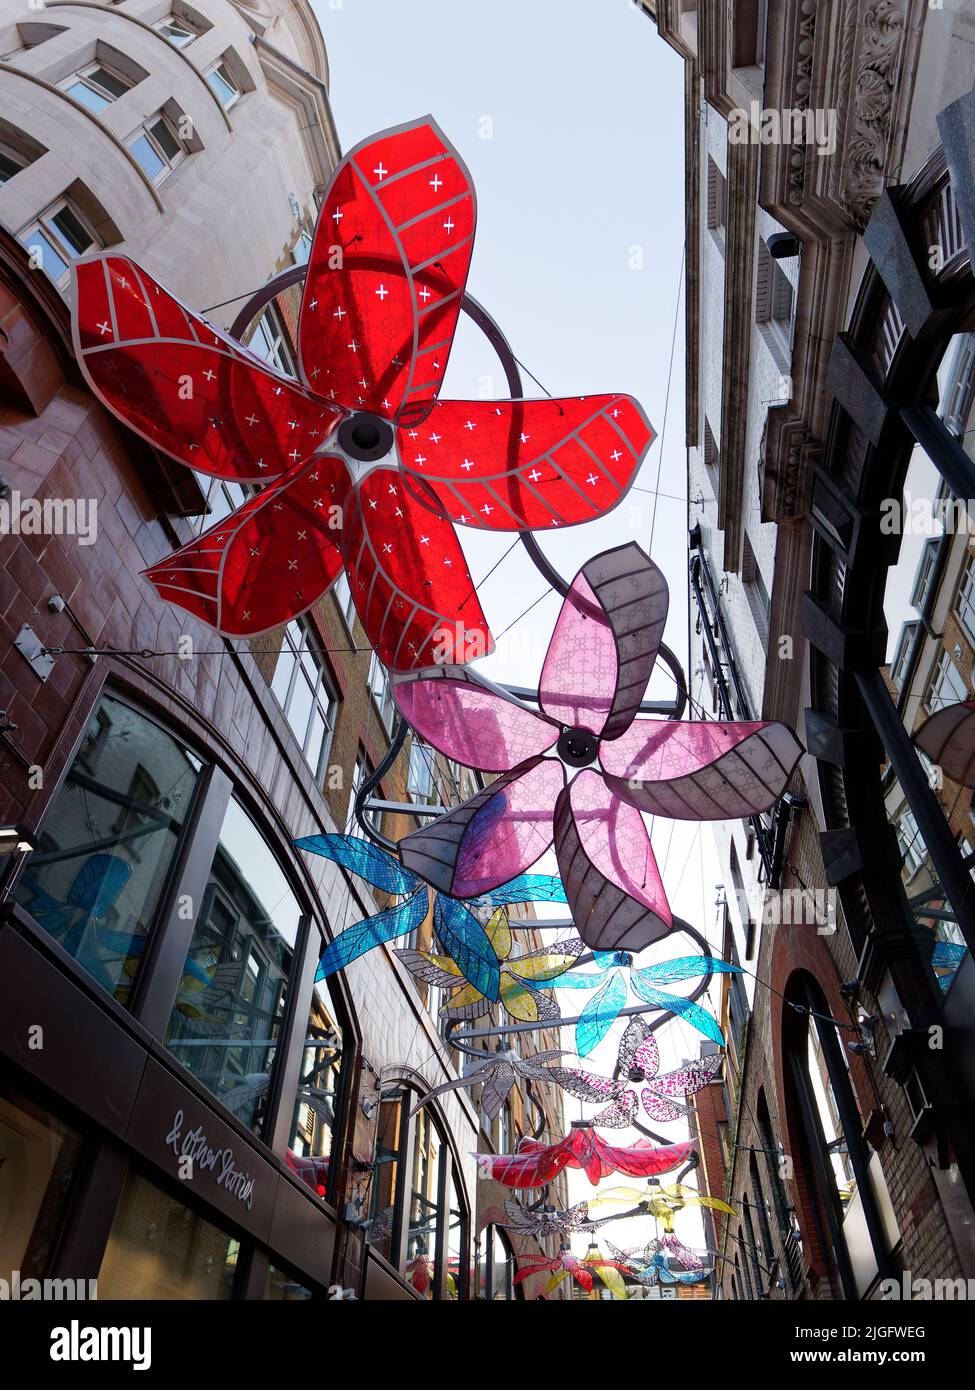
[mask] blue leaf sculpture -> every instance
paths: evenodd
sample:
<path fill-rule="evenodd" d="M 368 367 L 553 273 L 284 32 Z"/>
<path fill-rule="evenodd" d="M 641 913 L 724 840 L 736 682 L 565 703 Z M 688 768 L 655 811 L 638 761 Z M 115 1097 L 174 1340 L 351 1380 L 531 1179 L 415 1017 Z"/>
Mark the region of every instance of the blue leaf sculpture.
<path fill-rule="evenodd" d="M 418 888 L 419 880 L 386 851 L 357 836 L 337 834 L 309 836 L 295 841 L 296 847 L 319 855 L 337 863 L 381 891 L 397 895 L 406 895 Z"/>
<path fill-rule="evenodd" d="M 405 935 L 419 927 L 426 917 L 429 906 L 429 897 L 425 888 L 418 888 L 405 901 L 349 927 L 328 945 L 321 956 L 316 979 L 327 978 L 376 946 Z"/>
<path fill-rule="evenodd" d="M 435 927 L 445 952 L 451 957 L 467 981 L 488 999 L 498 1000 L 500 988 L 500 967 L 497 955 L 482 925 L 461 902 L 440 894 L 436 900 Z"/>

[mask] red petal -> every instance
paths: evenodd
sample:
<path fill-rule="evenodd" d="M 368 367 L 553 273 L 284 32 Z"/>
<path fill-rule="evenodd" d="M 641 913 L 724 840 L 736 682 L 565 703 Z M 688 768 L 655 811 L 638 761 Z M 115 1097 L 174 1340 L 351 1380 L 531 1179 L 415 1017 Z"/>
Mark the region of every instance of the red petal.
<path fill-rule="evenodd" d="M 491 651 L 493 642 L 461 548 L 452 524 L 417 502 L 407 491 L 397 470 L 383 467 L 371 470 L 361 481 L 347 526 L 344 544 L 353 598 L 371 644 L 387 668 L 401 671 L 441 664 L 461 664 Z"/>
<path fill-rule="evenodd" d="M 427 480 L 449 516 L 460 523 L 492 530 L 534 530 L 581 523 L 606 514 L 623 499 L 655 434 L 637 401 L 625 395 L 602 395 L 558 400 L 438 402 L 423 425 L 398 430 L 398 444 L 402 467 Z"/>
<path fill-rule="evenodd" d="M 318 456 L 306 461 L 252 499 L 229 518 L 145 572 L 163 598 L 179 606 L 229 637 L 250 637 L 273 629 L 310 608 L 333 583 L 341 568 L 341 516 L 351 487 L 344 460 L 334 456 Z"/>
<path fill-rule="evenodd" d="M 240 345 L 179 302 L 130 259 L 110 253 L 74 264 L 73 327 L 77 358 L 94 392 L 113 413 L 151 444 L 202 473 L 240 481 L 264 482 L 285 472 L 322 445 L 334 431 L 344 413 L 308 392 L 303 386 L 273 372 Z"/>
<path fill-rule="evenodd" d="M 778 722 L 725 723 L 708 721 L 636 720 L 617 740 L 601 744 L 600 757 L 608 785 L 623 798 L 644 812 L 680 819 L 703 820 L 732 819 L 762 812 L 772 806 L 783 793 L 803 749 L 791 729 Z"/>
<path fill-rule="evenodd" d="M 664 936 L 673 927 L 670 908 L 641 814 L 614 794 L 597 773 L 589 770 L 579 773 L 557 801 L 554 822 L 555 849 L 573 920 L 583 941 L 593 949 L 638 951 Z"/>
<path fill-rule="evenodd" d="M 441 386 L 460 310 L 473 247 L 477 206 L 471 177 L 461 158 L 431 117 L 375 135 L 351 151 L 337 167 L 320 213 L 309 263 L 299 327 L 302 375 L 309 384 L 343 405 L 402 420 L 422 418 Z"/>

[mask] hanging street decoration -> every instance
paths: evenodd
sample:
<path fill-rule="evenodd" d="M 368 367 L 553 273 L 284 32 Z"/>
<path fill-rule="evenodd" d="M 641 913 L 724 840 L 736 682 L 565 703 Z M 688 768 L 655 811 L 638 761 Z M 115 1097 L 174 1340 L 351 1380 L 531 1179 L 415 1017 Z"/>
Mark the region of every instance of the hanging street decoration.
<path fill-rule="evenodd" d="M 482 1089 L 479 1104 L 486 1116 L 493 1121 L 500 1112 L 511 1090 L 518 1080 L 558 1082 L 559 1077 L 543 1064 L 563 1056 L 563 1050 L 547 1050 L 525 1058 L 512 1049 L 483 1054 L 483 1058 L 471 1058 L 466 1061 L 463 1075 L 452 1079 L 426 1092 L 414 1108 L 413 1114 L 436 1097 L 454 1090 L 481 1085 Z"/>
<path fill-rule="evenodd" d="M 694 1189 L 680 1183 L 665 1187 L 651 1183 L 645 1189 L 622 1187 L 602 1189 L 596 1197 L 589 1199 L 589 1207 L 633 1203 L 660 1222 L 666 1233 L 672 1233 L 676 1215 L 687 1206 L 695 1206 L 723 1212 L 732 1216 L 736 1215 L 735 1210 L 721 1199 L 701 1194 Z"/>
<path fill-rule="evenodd" d="M 933 713 L 913 736 L 917 747 L 952 781 L 967 788 L 975 788 L 975 701 L 967 701 L 952 704 Z"/>
<path fill-rule="evenodd" d="M 555 1235 L 564 1236 L 577 1231 L 593 1231 L 600 1223 L 589 1218 L 588 1203 L 584 1201 L 564 1210 L 558 1210 L 548 1202 L 540 1206 L 526 1206 L 513 1197 L 508 1197 L 504 1204 L 505 1221 L 497 1223 L 509 1231 L 528 1238 L 543 1240 Z"/>
<path fill-rule="evenodd" d="M 580 1259 L 573 1255 L 567 1246 L 562 1245 L 556 1258 L 549 1258 L 534 1254 L 520 1257 L 520 1266 L 514 1278 L 516 1286 L 534 1275 L 542 1273 L 551 1273 L 544 1292 L 549 1295 L 565 1280 L 575 1280 L 587 1295 L 592 1292 L 595 1273 L 616 1299 L 627 1299 L 626 1289 L 620 1271 L 629 1271 L 626 1262 L 605 1259 L 595 1247 L 591 1247 L 586 1256 Z"/>
<path fill-rule="evenodd" d="M 641 950 L 672 930 L 672 914 L 641 813 L 695 820 L 729 819 L 756 814 L 771 807 L 784 791 L 803 749 L 787 725 L 771 722 L 727 723 L 636 718 L 662 637 L 667 610 L 667 586 L 659 569 L 633 542 L 595 556 L 580 569 L 564 603 L 542 667 L 538 714 L 465 667 L 445 664 L 406 674 L 394 681 L 394 698 L 406 721 L 433 747 L 460 764 L 501 775 L 473 798 L 398 843 L 403 864 L 451 897 L 472 898 L 525 871 L 553 844 L 575 925 L 583 941 L 594 949 Z"/>
<path fill-rule="evenodd" d="M 584 1170 L 593 1187 L 614 1171 L 634 1177 L 651 1177 L 667 1172 L 687 1161 L 693 1152 L 694 1140 L 658 1147 L 647 1140 L 639 1140 L 630 1147 L 614 1147 L 594 1131 L 591 1122 L 573 1122 L 569 1135 L 554 1144 L 546 1144 L 538 1140 L 523 1138 L 512 1155 L 474 1154 L 482 1177 L 492 1178 L 506 1186 L 522 1189 L 543 1186 L 568 1167 Z"/>
<path fill-rule="evenodd" d="M 655 1287 L 660 1284 L 669 1285 L 678 1283 L 689 1284 L 701 1283 L 709 1279 L 712 1272 L 695 1253 L 678 1244 L 680 1250 L 695 1263 L 683 1271 L 670 1269 L 669 1261 L 671 1257 L 684 1261 L 675 1251 L 664 1249 L 662 1241 L 651 1241 L 642 1250 L 624 1251 L 607 1241 L 607 1247 L 619 1267 L 625 1271 L 626 1276 L 646 1287 Z"/>
<path fill-rule="evenodd" d="M 629 1023 L 620 1040 L 615 1079 L 609 1079 L 583 1070 L 559 1066 L 551 1069 L 559 1085 L 579 1100 L 590 1103 L 610 1102 L 608 1106 L 593 1117 L 592 1124 L 604 1128 L 628 1128 L 634 1125 L 640 1105 L 655 1122 L 669 1122 L 686 1116 L 689 1110 L 680 1101 L 711 1083 L 719 1073 L 724 1055 L 719 1053 L 659 1075 L 660 1058 L 658 1045 L 648 1023 L 636 1016 Z M 639 1095 L 634 1086 L 646 1083 Z"/>
<path fill-rule="evenodd" d="M 327 978 L 376 946 L 410 933 L 424 923 L 430 909 L 430 894 L 426 883 L 401 865 L 393 855 L 357 835 L 327 834 L 302 838 L 295 842 L 297 847 L 333 861 L 381 891 L 405 900 L 346 928 L 323 950 L 316 979 Z M 435 908 L 435 926 L 442 945 L 489 1002 L 498 999 L 502 983 L 498 957 L 483 925 L 467 906 L 438 898 Z M 509 884 L 502 885 L 469 906 L 490 907 L 500 902 L 565 901 L 559 878 L 547 875 L 524 875 Z"/>
<path fill-rule="evenodd" d="M 544 986 L 557 985 L 586 948 L 580 938 L 566 938 L 526 953 L 512 955 L 512 935 L 506 910 L 499 906 L 486 925 L 485 932 L 498 961 L 499 973 L 499 1001 L 510 1016 L 521 1022 L 558 1023 L 561 1014 L 554 999 Z M 461 967 L 452 957 L 432 952 L 400 948 L 394 953 L 417 978 L 430 985 L 453 992 L 441 1008 L 441 1015 L 450 1020 L 462 1021 L 481 1017 L 492 1009 L 494 1002 L 467 978 Z M 464 914 L 467 910 L 459 901 L 438 897 L 437 913 Z"/>
<path fill-rule="evenodd" d="M 444 401 L 438 399 L 462 306 L 475 236 L 476 199 L 469 171 L 431 116 L 370 137 L 337 165 L 322 203 L 308 263 L 298 329 L 299 381 L 284 376 L 180 302 L 128 257 L 108 252 L 74 263 L 72 295 L 75 353 L 89 384 L 108 409 L 153 445 L 199 473 L 262 488 L 229 517 L 145 572 L 160 594 L 228 637 L 254 637 L 311 609 L 345 568 L 354 602 L 371 646 L 389 669 L 404 670 L 486 654 L 493 644 L 453 523 L 494 531 L 525 531 L 574 525 L 607 514 L 625 495 L 655 435 L 638 402 L 619 393 L 552 400 Z"/>
<path fill-rule="evenodd" d="M 724 1040 L 719 1025 L 712 1015 L 691 1000 L 659 990 L 656 986 L 712 973 L 740 973 L 740 968 L 722 960 L 707 956 L 683 957 L 637 968 L 630 953 L 594 951 L 592 956 L 597 972 L 571 971 L 560 976 L 557 982 L 557 989 L 584 989 L 597 991 L 581 1013 L 575 1034 L 576 1052 L 581 1057 L 588 1056 L 608 1033 L 627 1001 L 627 986 L 645 1003 L 677 1015 L 711 1040 L 723 1046 Z"/>

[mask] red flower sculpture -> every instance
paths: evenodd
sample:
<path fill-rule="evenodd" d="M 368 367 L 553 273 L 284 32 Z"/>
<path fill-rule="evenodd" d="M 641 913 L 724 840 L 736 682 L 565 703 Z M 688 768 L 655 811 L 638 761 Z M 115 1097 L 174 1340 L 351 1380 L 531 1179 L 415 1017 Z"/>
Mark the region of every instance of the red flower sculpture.
<path fill-rule="evenodd" d="M 549 1182 L 567 1167 L 582 1169 L 594 1186 L 613 1172 L 649 1178 L 671 1170 L 686 1161 L 693 1147 L 693 1141 L 657 1147 L 647 1140 L 641 1140 L 629 1147 L 617 1147 L 608 1143 L 587 1123 L 574 1123 L 568 1136 L 552 1146 L 529 1138 L 522 1139 L 515 1154 L 506 1155 L 475 1154 L 483 1177 L 492 1178 L 506 1186 L 520 1189 L 537 1187 Z"/>
<path fill-rule="evenodd" d="M 475 896 L 519 875 L 554 843 L 566 896 L 579 937 L 593 949 L 639 951 L 672 929 L 671 913 L 641 812 L 685 820 L 735 819 L 768 809 L 783 793 L 802 749 L 791 729 L 780 723 L 679 722 L 636 717 L 654 664 L 668 609 L 668 589 L 660 570 L 632 543 L 596 556 L 581 568 L 563 605 L 542 667 L 538 714 L 465 668 L 441 667 L 404 675 L 394 683 L 394 697 L 405 718 L 425 740 L 454 760 L 501 776 L 470 800 L 398 842 L 403 863 L 442 892 L 460 898 Z"/>
<path fill-rule="evenodd" d="M 588 1255 L 580 1261 L 568 1248 L 563 1246 L 557 1258 L 549 1258 L 538 1255 L 520 1256 L 521 1264 L 514 1278 L 514 1284 L 521 1284 L 534 1275 L 549 1272 L 551 1276 L 546 1287 L 546 1293 L 551 1293 L 567 1278 L 576 1280 L 585 1293 L 591 1293 L 594 1281 L 593 1272 L 597 1274 L 616 1297 L 626 1298 L 619 1271 L 629 1272 L 629 1265 L 622 1261 L 604 1259 L 598 1252 Z"/>
<path fill-rule="evenodd" d="M 357 609 L 371 644 L 388 667 L 399 670 L 484 655 L 493 645 L 452 522 L 490 530 L 533 530 L 582 523 L 610 511 L 625 495 L 654 434 L 638 403 L 622 394 L 535 401 L 438 401 L 461 306 L 474 242 L 476 204 L 469 171 L 430 117 L 371 138 L 347 154 L 334 173 L 320 212 L 307 272 L 298 331 L 300 381 L 284 377 L 178 301 L 127 257 L 108 253 L 75 264 L 73 302 L 76 355 L 94 391 L 117 416 L 155 446 L 202 473 L 263 487 L 232 516 L 145 572 L 161 594 L 229 637 L 251 637 L 279 626 L 317 603 L 345 566 Z"/>

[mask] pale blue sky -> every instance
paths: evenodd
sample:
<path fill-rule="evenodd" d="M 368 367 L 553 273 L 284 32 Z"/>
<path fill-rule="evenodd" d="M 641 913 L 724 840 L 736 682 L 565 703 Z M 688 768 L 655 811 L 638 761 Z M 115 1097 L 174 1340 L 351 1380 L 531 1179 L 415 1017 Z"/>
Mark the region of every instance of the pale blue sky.
<path fill-rule="evenodd" d="M 679 58 L 658 38 L 654 24 L 627 0 L 501 0 L 482 7 L 445 0 L 341 0 L 317 2 L 316 7 L 328 45 L 333 109 L 343 150 L 386 127 L 432 113 L 471 168 L 478 194 L 478 234 L 468 288 L 500 323 L 518 357 L 554 396 L 621 390 L 637 395 L 658 431 L 662 433 L 683 246 L 683 69 Z M 683 307 L 681 303 L 665 438 L 652 446 L 636 486 L 660 491 L 651 554 L 670 583 L 671 603 L 666 639 L 685 663 L 687 648 L 686 531 L 683 366 Z M 674 909 L 707 932 L 714 922 L 715 863 L 709 829 L 675 824 L 657 822 L 652 836 Z M 545 548 L 568 578 L 593 553 L 632 538 L 648 549 L 654 497 L 634 490 L 619 509 L 601 521 L 541 538 Z M 560 601 L 553 594 L 524 617 L 481 668 L 494 678 L 534 686 Z M 546 587 L 518 547 L 484 586 L 480 594 L 492 629 L 499 635 Z M 458 336 L 443 390 L 444 398 L 480 396 L 482 374 L 494 374 L 497 396 L 505 394 L 495 357 L 466 322 Z M 459 529 L 475 580 L 486 574 L 512 541 Z M 700 1035 L 677 1021 L 662 1036 L 663 1069 L 697 1053 Z M 612 1071 L 620 1026 L 588 1062 L 595 1070 Z M 648 1239 L 650 1223 L 639 1221 L 609 1233 L 622 1245 Z M 689 1215 L 678 1228 L 690 1242 L 701 1239 L 699 1222 Z M 685 937 L 647 957 L 690 953 Z M 589 995 L 562 994 L 564 1013 L 576 1009 Z M 673 687 L 661 677 L 652 692 L 665 697 Z M 572 1184 L 574 1201 L 590 1191 L 585 1181 Z M 542 394 L 526 375 L 525 395 Z M 676 1141 L 686 1131 L 667 1125 Z M 643 269 L 631 268 L 641 252 Z"/>

